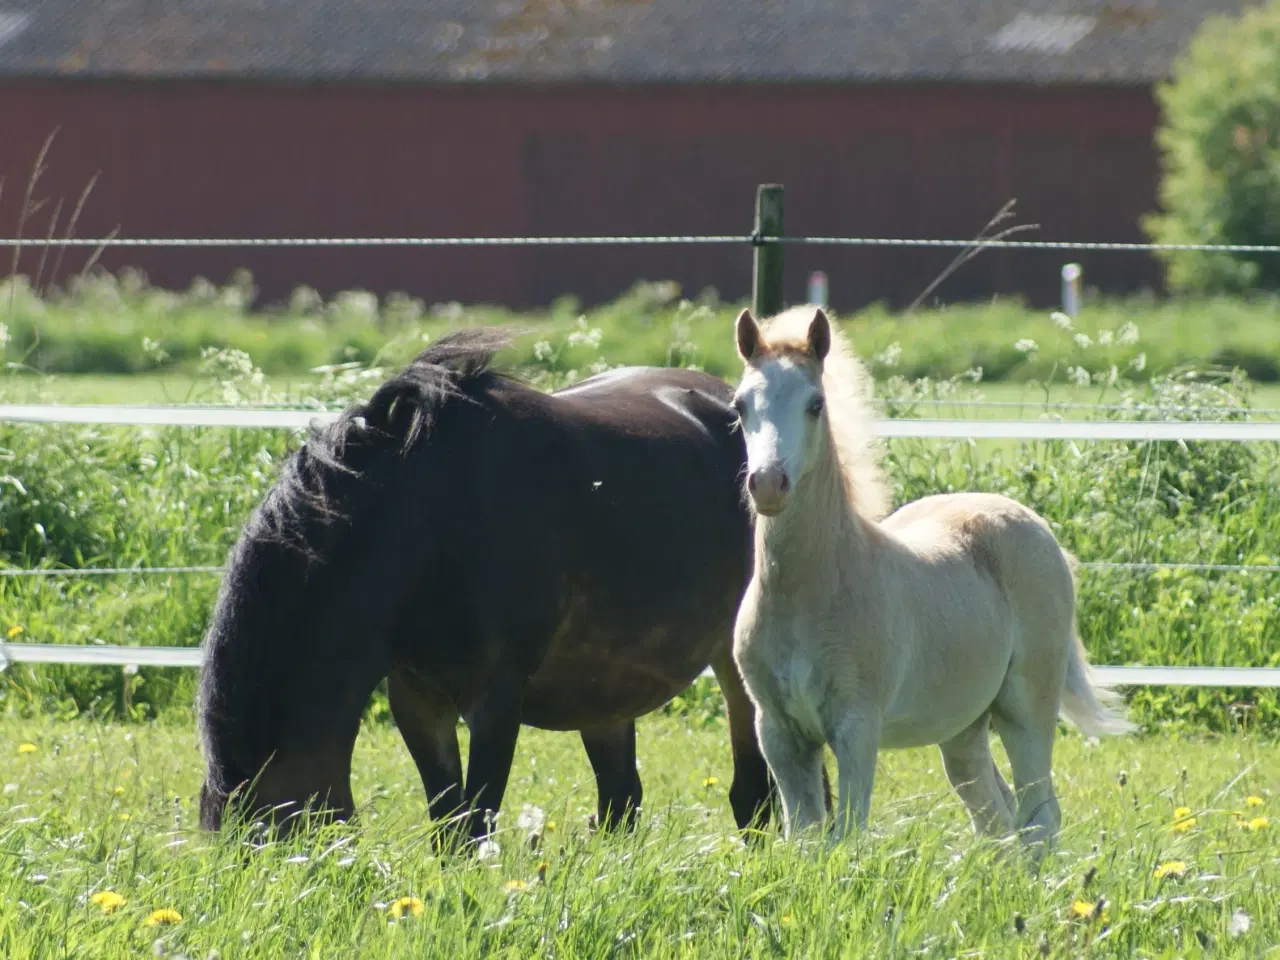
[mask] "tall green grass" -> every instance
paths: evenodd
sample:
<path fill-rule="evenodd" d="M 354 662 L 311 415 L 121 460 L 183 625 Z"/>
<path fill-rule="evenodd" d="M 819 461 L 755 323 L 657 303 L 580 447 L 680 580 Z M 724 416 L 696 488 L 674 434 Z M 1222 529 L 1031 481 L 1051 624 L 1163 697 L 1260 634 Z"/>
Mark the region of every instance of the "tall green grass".
<path fill-rule="evenodd" d="M 1280 866 L 1274 841 L 1280 749 L 1253 737 L 1137 738 L 1090 745 L 1072 733 L 1058 739 L 1054 770 L 1065 823 L 1059 844 L 1037 874 L 997 844 L 976 842 L 934 749 L 881 753 L 869 829 L 840 849 L 781 842 L 774 833 L 745 849 L 732 825 L 726 794 L 731 775 L 726 729 L 652 717 L 641 722 L 638 743 L 646 806 L 633 836 L 590 835 L 584 824 L 595 803 L 594 782 L 576 736 L 524 730 L 492 847 L 470 860 L 436 858 L 421 783 L 394 729 L 369 724 L 358 739 L 353 770 L 359 820 L 252 851 L 244 835 L 200 833 L 193 804 L 203 769 L 189 725 L 68 722 L 0 719 L 0 955 L 13 958 L 222 957 L 662 958 L 689 957 L 1263 957 L 1280 942 Z"/>
<path fill-rule="evenodd" d="M 0 428 L 0 563 L 16 567 L 144 567 L 220 564 L 250 511 L 269 487 L 298 436 L 279 430 L 151 429 L 3 424 Z M 937 491 L 987 490 L 1005 493 L 1044 513 L 1064 545 L 1085 562 L 1181 561 L 1235 564 L 1276 563 L 1280 558 L 1280 494 L 1272 445 L 1084 442 L 987 443 L 896 440 L 889 443 L 888 466 L 897 505 Z M 1080 595 L 1081 634 L 1095 662 L 1110 664 L 1280 665 L 1280 577 L 1260 574 L 1083 570 Z M 44 642 L 197 645 L 218 583 L 214 577 L 151 574 L 86 578 L 0 578 L 0 629 L 24 640 Z M 192 693 L 191 672 L 156 668 L 129 675 L 103 668 L 12 666 L 0 680 L 0 702 L 9 712 L 113 712 L 141 718 L 188 708 Z M 1074 345 L 1062 376 L 1097 389 L 1097 396 L 1118 406 L 1111 417 L 1164 419 L 1193 404 L 1202 419 L 1239 419 L 1248 416 L 1249 384 L 1241 375 L 1158 377 L 1134 384 L 1114 353 L 1121 340 L 1146 337 L 1122 326 L 1082 347 L 1069 329 L 1053 328 Z M 1246 722 L 1259 729 L 1280 730 L 1280 703 L 1274 691 L 1155 689 L 1134 691 L 1133 706 L 1143 722 L 1225 730 Z M 583 323 L 558 340 L 536 333 L 523 341 L 510 358 L 535 384 L 549 389 L 615 362 L 603 329 Z M 211 391 L 230 403 L 279 400 L 248 356 L 220 350 L 200 361 Z M 881 398 L 891 415 L 917 415 L 922 399 L 963 399 L 981 394 L 977 371 L 966 377 L 926 381 L 893 374 L 880 382 Z M 368 394 L 388 371 L 355 364 L 325 371 L 309 390 L 316 406 Z M 670 363 L 701 363 L 679 329 L 654 334 L 666 338 Z M 384 343 L 384 355 L 407 355 L 423 345 L 417 332 Z M 669 708 L 672 712 L 716 707 L 701 686 Z M 887 373 L 900 358 L 886 348 L 878 362 Z M 385 715 L 381 698 L 371 709 Z"/>
<path fill-rule="evenodd" d="M 47 373 L 120 373 L 195 369 L 205 348 L 240 350 L 268 374 L 297 374 L 323 364 L 373 361 L 392 337 L 407 343 L 464 323 L 517 325 L 534 329 L 544 341 L 559 342 L 583 318 L 590 329 L 600 330 L 600 348 L 615 363 L 660 364 L 694 359 L 708 370 L 727 377 L 737 370 L 732 341 L 724 335 L 740 305 L 711 299 L 695 304 L 682 300 L 674 283 L 641 283 L 613 302 L 585 311 L 569 296 L 547 309 L 523 314 L 492 306 L 433 305 L 400 294 L 380 299 L 364 291 L 347 291 L 326 302 L 308 288 L 300 288 L 286 305 L 258 307 L 251 277 L 241 270 L 222 288 L 201 280 L 182 292 L 152 288 L 138 272 L 125 271 L 119 277 L 96 271 L 75 278 L 65 290 L 32 291 L 22 276 L 0 283 L 0 322 L 9 332 L 8 360 Z M 876 306 L 842 318 L 878 375 L 887 369 L 876 358 L 895 358 L 897 371 L 910 377 L 949 378 L 980 367 L 987 381 L 1044 379 L 1072 365 L 1079 338 L 1117 337 L 1107 348 L 1113 360 L 1139 381 L 1189 365 L 1239 367 L 1260 383 L 1280 380 L 1280 299 L 1259 297 L 1251 299 L 1101 300 L 1090 301 L 1069 337 L 1051 322 L 1048 312 L 1028 310 L 1018 299 L 920 310 L 903 315 Z M 567 351 L 551 361 L 562 372 L 590 359 L 578 351 Z M 1129 322 L 1143 330 L 1141 342 L 1119 337 Z M 529 340 L 522 359 L 533 362 L 533 339 Z"/>

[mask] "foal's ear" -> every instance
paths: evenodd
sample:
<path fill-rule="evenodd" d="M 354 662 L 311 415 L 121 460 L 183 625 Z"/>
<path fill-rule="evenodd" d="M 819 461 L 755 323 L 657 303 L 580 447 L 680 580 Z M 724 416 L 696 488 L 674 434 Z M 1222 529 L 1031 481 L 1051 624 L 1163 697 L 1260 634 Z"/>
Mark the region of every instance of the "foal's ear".
<path fill-rule="evenodd" d="M 818 362 L 822 362 L 828 354 L 831 344 L 831 333 L 829 320 L 824 310 L 820 307 L 816 309 L 808 331 L 808 343 L 809 351 Z"/>
<path fill-rule="evenodd" d="M 750 363 L 760 348 L 760 331 L 758 325 L 749 308 L 744 308 L 737 318 L 735 326 L 738 352 L 743 361 Z"/>

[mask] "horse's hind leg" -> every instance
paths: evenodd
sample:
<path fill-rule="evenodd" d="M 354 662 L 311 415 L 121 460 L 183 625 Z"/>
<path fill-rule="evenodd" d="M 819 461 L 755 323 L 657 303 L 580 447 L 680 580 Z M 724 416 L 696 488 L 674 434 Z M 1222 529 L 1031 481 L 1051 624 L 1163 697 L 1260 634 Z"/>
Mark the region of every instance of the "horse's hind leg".
<path fill-rule="evenodd" d="M 1052 781 L 1052 758 L 1057 722 L 1057 698 L 1040 696 L 1022 676 L 1010 674 L 992 706 L 992 721 L 1008 755 L 1013 774 L 1017 809 L 1015 824 L 1023 843 L 1038 856 L 1055 840 L 1060 826 L 1061 814 Z"/>
<path fill-rule="evenodd" d="M 458 713 L 440 694 L 435 694 L 408 668 L 397 668 L 388 676 L 388 698 L 393 717 L 420 774 L 427 796 L 430 814 L 433 820 L 442 821 L 460 812 L 463 804 L 462 770 L 457 734 Z"/>
<path fill-rule="evenodd" d="M 733 779 L 729 791 L 729 800 L 738 828 L 742 831 L 752 827 L 762 829 L 767 825 L 778 798 L 756 734 L 755 707 L 749 697 L 732 655 L 732 647 L 727 644 L 710 664 L 724 698 L 733 760 Z"/>
<path fill-rule="evenodd" d="M 969 811 L 975 831 L 980 835 L 995 836 L 1006 836 L 1013 830 L 1015 813 L 1013 798 L 991 755 L 989 732 L 989 714 L 984 715 L 955 737 L 939 745 L 948 778 Z"/>
<path fill-rule="evenodd" d="M 598 798 L 598 823 L 602 829 L 612 830 L 621 825 L 629 829 L 633 828 L 642 800 L 642 787 L 636 764 L 636 724 L 632 721 L 622 725 L 581 731 L 581 737 L 596 779 Z"/>

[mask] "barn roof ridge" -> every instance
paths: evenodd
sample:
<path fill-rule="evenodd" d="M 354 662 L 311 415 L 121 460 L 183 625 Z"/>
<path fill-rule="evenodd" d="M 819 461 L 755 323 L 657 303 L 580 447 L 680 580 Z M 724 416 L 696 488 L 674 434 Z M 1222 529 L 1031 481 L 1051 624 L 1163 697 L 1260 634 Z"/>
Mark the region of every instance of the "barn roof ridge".
<path fill-rule="evenodd" d="M 1001 82 L 1135 84 L 1162 80 L 1206 16 L 1237 14 L 1259 0 L 0 0 L 0 77 L 260 78 L 286 81 L 375 80 L 444 83 L 525 82 L 568 83 Z"/>

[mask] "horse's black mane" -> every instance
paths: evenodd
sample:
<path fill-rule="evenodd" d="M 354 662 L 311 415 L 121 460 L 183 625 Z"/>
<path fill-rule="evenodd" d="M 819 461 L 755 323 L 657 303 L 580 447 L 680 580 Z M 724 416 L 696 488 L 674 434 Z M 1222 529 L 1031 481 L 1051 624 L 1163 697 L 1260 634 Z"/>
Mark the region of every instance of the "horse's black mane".
<path fill-rule="evenodd" d="M 356 476 L 373 455 L 395 449 L 404 454 L 433 430 L 441 410 L 452 401 L 468 399 L 467 388 L 486 378 L 498 376 L 491 365 L 497 352 L 510 344 L 509 334 L 492 328 L 470 328 L 446 334 L 425 349 L 400 372 L 386 381 L 367 401 L 351 405 L 327 426 L 313 428 L 308 438 L 286 462 L 277 481 L 259 508 L 257 530 L 261 537 L 292 543 L 307 552 L 306 529 L 308 519 L 334 520 L 343 516 L 342 508 L 334 500 L 332 486 L 337 478 Z"/>

